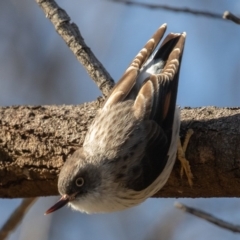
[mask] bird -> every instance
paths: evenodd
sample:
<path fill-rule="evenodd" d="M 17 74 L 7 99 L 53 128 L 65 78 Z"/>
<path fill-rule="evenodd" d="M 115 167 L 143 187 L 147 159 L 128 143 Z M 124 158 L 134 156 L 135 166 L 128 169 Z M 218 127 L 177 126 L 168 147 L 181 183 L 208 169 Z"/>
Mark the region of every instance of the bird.
<path fill-rule="evenodd" d="M 178 144 L 180 124 L 180 110 L 176 104 L 180 67 L 185 43 L 186 33 L 169 33 L 157 48 L 167 28 L 167 24 L 162 24 L 133 60 L 125 72 L 106 99 L 102 107 L 98 112 L 87 132 L 83 145 L 78 149 L 67 159 L 60 172 L 58 180 L 58 188 L 61 198 L 56 204 L 47 210 L 45 214 L 52 213 L 67 204 L 73 209 L 85 213 L 105 213 L 119 211 L 138 205 L 159 191 L 165 184 L 169 177 L 176 159 Z"/>

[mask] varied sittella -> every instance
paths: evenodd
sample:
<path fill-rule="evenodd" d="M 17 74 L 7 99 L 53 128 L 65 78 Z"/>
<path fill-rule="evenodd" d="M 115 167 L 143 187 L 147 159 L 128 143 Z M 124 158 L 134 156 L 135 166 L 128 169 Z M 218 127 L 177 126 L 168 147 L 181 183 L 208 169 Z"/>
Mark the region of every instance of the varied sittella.
<path fill-rule="evenodd" d="M 122 77 L 116 85 L 95 118 L 88 131 L 82 147 L 77 150 L 68 159 L 61 170 L 58 181 L 58 188 L 62 197 L 55 205 L 48 210 L 46 214 L 53 212 L 68 203 L 73 209 L 88 213 L 112 212 L 121 210 L 138 205 L 159 191 L 167 181 L 175 162 L 179 136 L 180 121 L 179 110 L 176 103 L 180 65 L 183 52 L 186 33 L 179 34 L 171 33 L 164 39 L 158 50 L 154 51 L 166 31 L 166 24 L 163 24 L 146 44 L 133 60 Z"/>

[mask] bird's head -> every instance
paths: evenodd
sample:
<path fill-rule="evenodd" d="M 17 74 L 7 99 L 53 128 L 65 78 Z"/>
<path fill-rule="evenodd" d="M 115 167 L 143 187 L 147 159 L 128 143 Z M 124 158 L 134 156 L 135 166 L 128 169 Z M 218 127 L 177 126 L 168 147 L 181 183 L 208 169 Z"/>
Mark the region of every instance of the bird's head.
<path fill-rule="evenodd" d="M 79 201 L 84 198 L 88 198 L 86 197 L 97 191 L 98 188 L 101 184 L 101 173 L 97 165 L 92 163 L 90 161 L 86 161 L 86 157 L 84 153 L 82 148 L 80 148 L 70 157 L 68 159 L 65 163 L 60 172 L 58 182 L 58 190 L 62 197 L 54 206 L 47 210 L 45 214 L 48 214 L 57 210 L 62 207 L 68 203 L 73 203 Z"/>

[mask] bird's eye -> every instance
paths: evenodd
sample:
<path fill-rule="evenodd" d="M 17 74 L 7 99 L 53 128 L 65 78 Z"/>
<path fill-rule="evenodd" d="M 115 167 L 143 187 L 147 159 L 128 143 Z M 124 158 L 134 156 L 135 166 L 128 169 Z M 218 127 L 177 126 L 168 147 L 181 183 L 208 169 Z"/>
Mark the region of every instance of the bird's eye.
<path fill-rule="evenodd" d="M 76 186 L 79 187 L 83 186 L 84 182 L 84 180 L 81 176 L 80 178 L 77 178 L 75 182 Z"/>

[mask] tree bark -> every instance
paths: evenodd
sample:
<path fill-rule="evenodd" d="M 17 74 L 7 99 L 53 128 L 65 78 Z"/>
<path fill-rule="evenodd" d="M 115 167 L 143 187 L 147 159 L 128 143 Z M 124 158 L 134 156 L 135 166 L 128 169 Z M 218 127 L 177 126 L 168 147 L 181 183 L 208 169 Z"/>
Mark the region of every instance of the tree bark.
<path fill-rule="evenodd" d="M 87 130 L 102 102 L 101 98 L 93 102 L 75 106 L 22 106 L 6 107 L 0 108 L 0 197 L 5 198 L 30 197 L 57 195 L 57 180 L 58 174 L 67 157 L 75 151 L 83 142 Z M 224 108 L 206 107 L 204 108 L 186 108 L 181 110 L 182 123 L 181 130 L 181 134 L 183 137 L 189 127 L 193 129 L 194 133 L 190 140 L 186 155 L 190 163 L 192 172 L 194 176 L 194 184 L 192 188 L 188 185 L 186 177 L 180 178 L 180 165 L 178 161 L 175 165 L 171 176 L 166 185 L 155 197 L 240 197 L 240 108 Z"/>
<path fill-rule="evenodd" d="M 85 42 L 76 24 L 72 22 L 70 17 L 65 10 L 58 6 L 58 4 L 53 0 L 35 0 L 42 9 L 46 16 L 51 21 L 55 28 L 57 32 L 63 39 L 69 48 L 74 54 L 78 60 L 84 67 L 87 72 L 91 78 L 96 84 L 105 97 L 109 95 L 110 92 L 114 85 L 114 82 L 110 75 L 88 46 Z"/>

